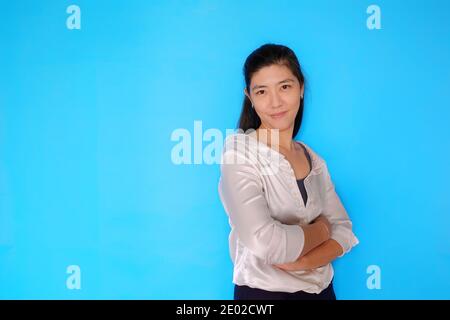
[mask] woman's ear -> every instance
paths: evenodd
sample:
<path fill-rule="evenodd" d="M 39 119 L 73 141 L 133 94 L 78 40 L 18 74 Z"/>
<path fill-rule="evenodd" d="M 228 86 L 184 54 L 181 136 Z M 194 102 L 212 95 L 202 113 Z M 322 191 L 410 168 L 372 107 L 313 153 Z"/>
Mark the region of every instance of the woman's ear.
<path fill-rule="evenodd" d="M 250 99 L 249 93 L 248 93 L 246 88 L 244 88 L 244 94 Z"/>
<path fill-rule="evenodd" d="M 300 94 L 303 99 L 304 95 L 304 84 L 302 84 L 301 89 L 301 90 Z"/>
<path fill-rule="evenodd" d="M 253 102 L 252 102 L 249 94 L 246 88 L 244 88 L 244 93 L 251 102 L 253 105 Z"/>

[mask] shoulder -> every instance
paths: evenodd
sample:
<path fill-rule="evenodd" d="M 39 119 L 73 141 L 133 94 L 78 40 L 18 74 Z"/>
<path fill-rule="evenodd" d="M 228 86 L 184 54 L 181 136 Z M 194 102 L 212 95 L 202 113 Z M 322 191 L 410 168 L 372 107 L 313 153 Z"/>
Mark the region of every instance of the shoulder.
<path fill-rule="evenodd" d="M 242 179 L 251 179 L 259 182 L 261 174 L 260 166 L 258 162 L 258 156 L 255 152 L 255 148 L 254 141 L 245 134 L 239 133 L 235 133 L 229 135 L 225 138 L 220 163 L 221 179 L 223 178 L 228 181 L 239 181 Z"/>
<path fill-rule="evenodd" d="M 241 133 L 234 133 L 227 136 L 224 141 L 223 145 L 222 158 L 228 158 L 232 156 L 241 158 L 245 158 L 249 162 L 256 161 L 257 144 L 258 142 L 252 137 L 247 134 Z"/>
<path fill-rule="evenodd" d="M 323 166 L 326 170 L 326 162 L 319 152 L 318 152 L 314 149 L 308 144 L 303 141 L 297 141 L 295 142 L 299 143 L 304 146 L 310 157 L 312 161 L 313 167 L 313 168 L 318 169 L 322 168 Z"/>
<path fill-rule="evenodd" d="M 226 146 L 227 147 L 230 149 L 234 148 L 232 147 L 239 143 L 244 144 L 246 139 L 246 135 L 242 133 L 233 133 L 228 135 L 227 135 L 224 141 L 224 150 Z"/>
<path fill-rule="evenodd" d="M 323 158 L 322 157 L 319 152 L 318 152 L 314 149 L 308 144 L 303 141 L 296 141 L 296 142 L 301 144 L 301 145 L 305 147 L 305 148 L 308 152 L 310 156 L 315 158 L 316 160 L 321 162 L 325 162 Z"/>

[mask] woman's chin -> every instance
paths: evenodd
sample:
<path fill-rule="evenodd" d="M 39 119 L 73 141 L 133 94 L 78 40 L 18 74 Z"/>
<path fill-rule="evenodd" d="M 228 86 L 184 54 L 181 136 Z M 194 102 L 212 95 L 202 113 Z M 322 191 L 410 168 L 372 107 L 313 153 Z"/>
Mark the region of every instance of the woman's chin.
<path fill-rule="evenodd" d="M 275 120 L 271 119 L 270 123 L 270 127 L 274 129 L 279 129 L 277 130 L 282 131 L 287 130 L 291 128 L 294 122 L 287 119 L 281 119 Z"/>

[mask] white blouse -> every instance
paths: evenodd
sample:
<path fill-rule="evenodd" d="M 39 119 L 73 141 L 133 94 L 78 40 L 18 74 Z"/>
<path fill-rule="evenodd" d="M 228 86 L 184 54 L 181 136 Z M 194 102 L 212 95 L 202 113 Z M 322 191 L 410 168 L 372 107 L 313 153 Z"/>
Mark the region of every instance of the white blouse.
<path fill-rule="evenodd" d="M 295 292 L 300 290 L 311 293 L 319 293 L 329 285 L 333 277 L 334 273 L 331 263 L 315 269 L 306 271 L 284 271 L 272 265 L 294 262 L 301 253 L 304 243 L 304 233 L 300 225 L 308 224 L 321 214 L 326 216 L 332 227 L 331 238 L 337 241 L 343 248 L 342 256 L 350 251 L 359 241 L 352 231 L 352 223 L 336 192 L 325 161 L 308 146 L 300 141 L 309 153 L 312 165 L 310 172 L 304 180 L 308 198 L 306 206 L 301 195 L 293 169 L 287 159 L 280 153 L 266 144 L 256 139 L 256 131 L 249 134 L 235 133 L 228 136 L 225 140 L 221 160 L 221 174 L 218 187 L 219 195 L 229 219 L 231 230 L 229 237 L 230 256 L 234 265 L 233 276 L 233 283 L 271 291 Z"/>

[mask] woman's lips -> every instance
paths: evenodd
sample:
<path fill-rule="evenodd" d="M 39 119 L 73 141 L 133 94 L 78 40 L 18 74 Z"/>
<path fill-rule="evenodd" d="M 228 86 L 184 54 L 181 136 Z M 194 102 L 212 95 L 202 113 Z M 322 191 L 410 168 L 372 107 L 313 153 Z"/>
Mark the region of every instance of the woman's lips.
<path fill-rule="evenodd" d="M 283 112 L 282 112 L 275 114 L 271 115 L 271 117 L 275 119 L 279 119 L 283 117 L 285 114 L 286 116 L 287 111 Z"/>

